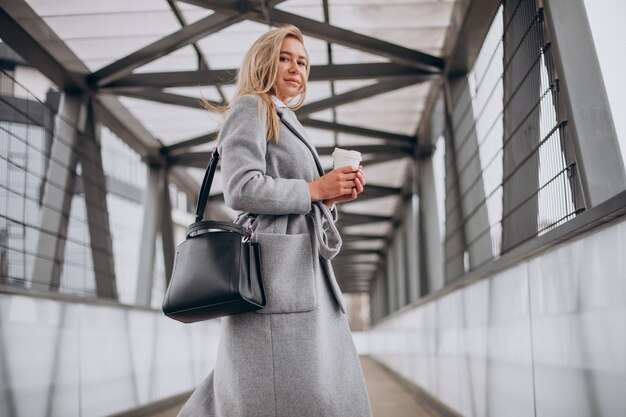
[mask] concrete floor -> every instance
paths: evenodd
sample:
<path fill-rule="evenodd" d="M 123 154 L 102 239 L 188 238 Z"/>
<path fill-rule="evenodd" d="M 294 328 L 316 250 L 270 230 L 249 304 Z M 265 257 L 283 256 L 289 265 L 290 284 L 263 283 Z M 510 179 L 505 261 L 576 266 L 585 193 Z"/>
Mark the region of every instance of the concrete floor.
<path fill-rule="evenodd" d="M 361 357 L 361 363 L 371 403 L 373 413 L 373 417 L 438 417 L 427 404 L 420 405 L 415 396 L 406 389 L 385 369 L 373 359 L 366 357 Z M 152 415 L 151 417 L 175 417 L 182 406 L 179 405 Z"/>

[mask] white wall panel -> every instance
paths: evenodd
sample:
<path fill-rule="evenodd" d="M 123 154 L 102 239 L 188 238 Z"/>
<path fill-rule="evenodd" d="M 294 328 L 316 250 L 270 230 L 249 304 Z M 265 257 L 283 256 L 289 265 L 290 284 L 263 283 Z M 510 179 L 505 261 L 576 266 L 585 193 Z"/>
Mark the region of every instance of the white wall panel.
<path fill-rule="evenodd" d="M 626 220 L 619 220 L 519 263 L 490 277 L 425 304 L 390 316 L 369 331 L 371 355 L 432 394 L 464 416 L 536 416 L 540 417 L 615 416 L 626 414 L 626 264 Z"/>

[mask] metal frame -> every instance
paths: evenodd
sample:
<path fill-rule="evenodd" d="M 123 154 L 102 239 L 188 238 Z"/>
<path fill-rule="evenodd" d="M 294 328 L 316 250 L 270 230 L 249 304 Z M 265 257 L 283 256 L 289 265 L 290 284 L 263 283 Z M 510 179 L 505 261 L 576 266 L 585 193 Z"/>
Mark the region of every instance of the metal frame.
<path fill-rule="evenodd" d="M 129 74 L 115 81 L 105 84 L 99 88 L 101 92 L 113 92 L 118 89 L 125 89 L 129 91 L 147 88 L 158 89 L 177 87 L 195 87 L 201 85 L 210 85 L 217 86 L 234 84 L 236 75 L 238 69 L 199 69 L 195 71 L 182 71 L 147 73 Z M 363 63 L 359 64 L 335 64 L 311 66 L 308 82 L 325 81 L 379 79 L 377 80 L 396 79 L 404 77 L 413 78 L 419 77 L 425 81 L 439 79 L 440 75 L 394 63 Z"/>
<path fill-rule="evenodd" d="M 546 22 L 550 38 L 556 50 L 555 56 L 556 66 L 561 76 L 560 83 L 565 99 L 565 105 L 569 116 L 568 121 L 573 138 L 586 206 L 590 209 L 626 189 L 626 173 L 617 138 L 612 113 L 606 92 L 583 0 L 544 0 Z"/>
<path fill-rule="evenodd" d="M 71 95 L 67 93 L 62 96 L 55 123 L 55 136 L 64 138 L 64 143 L 58 140 L 53 141 L 44 191 L 41 213 L 41 227 L 38 233 L 37 252 L 33 268 L 32 280 L 39 288 L 47 288 L 52 291 L 58 291 L 59 287 L 64 257 L 71 203 L 74 192 L 76 179 L 76 169 L 79 157 L 76 147 L 79 140 L 79 132 L 74 126 L 84 130 L 85 126 L 86 97 L 79 95 Z"/>

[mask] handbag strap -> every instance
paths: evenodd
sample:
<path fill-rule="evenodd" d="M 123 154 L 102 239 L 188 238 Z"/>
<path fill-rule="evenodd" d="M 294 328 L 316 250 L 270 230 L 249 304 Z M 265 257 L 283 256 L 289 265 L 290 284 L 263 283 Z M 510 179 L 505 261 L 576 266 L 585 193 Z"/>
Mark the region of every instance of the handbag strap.
<path fill-rule="evenodd" d="M 278 116 L 284 125 L 305 144 L 310 151 L 314 159 L 320 176 L 325 175 L 324 171 L 317 155 L 307 140 L 288 122 L 284 119 L 282 111 L 277 110 Z"/>
<path fill-rule="evenodd" d="M 195 221 L 198 222 L 202 221 L 209 195 L 214 176 L 220 157 L 217 148 L 216 148 L 212 154 L 210 161 L 205 172 L 197 204 L 196 211 L 196 217 Z"/>

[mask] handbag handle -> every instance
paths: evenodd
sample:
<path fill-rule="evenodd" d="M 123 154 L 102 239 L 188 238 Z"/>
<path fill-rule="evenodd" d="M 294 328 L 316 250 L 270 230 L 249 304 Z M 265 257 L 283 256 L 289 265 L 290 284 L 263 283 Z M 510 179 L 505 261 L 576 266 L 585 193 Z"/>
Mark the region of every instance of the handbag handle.
<path fill-rule="evenodd" d="M 205 173 L 202 184 L 200 193 L 197 204 L 196 211 L 196 217 L 195 221 L 199 222 L 203 220 L 203 215 L 205 210 L 214 176 L 220 157 L 218 152 L 216 148 L 212 154 L 211 158 Z"/>

